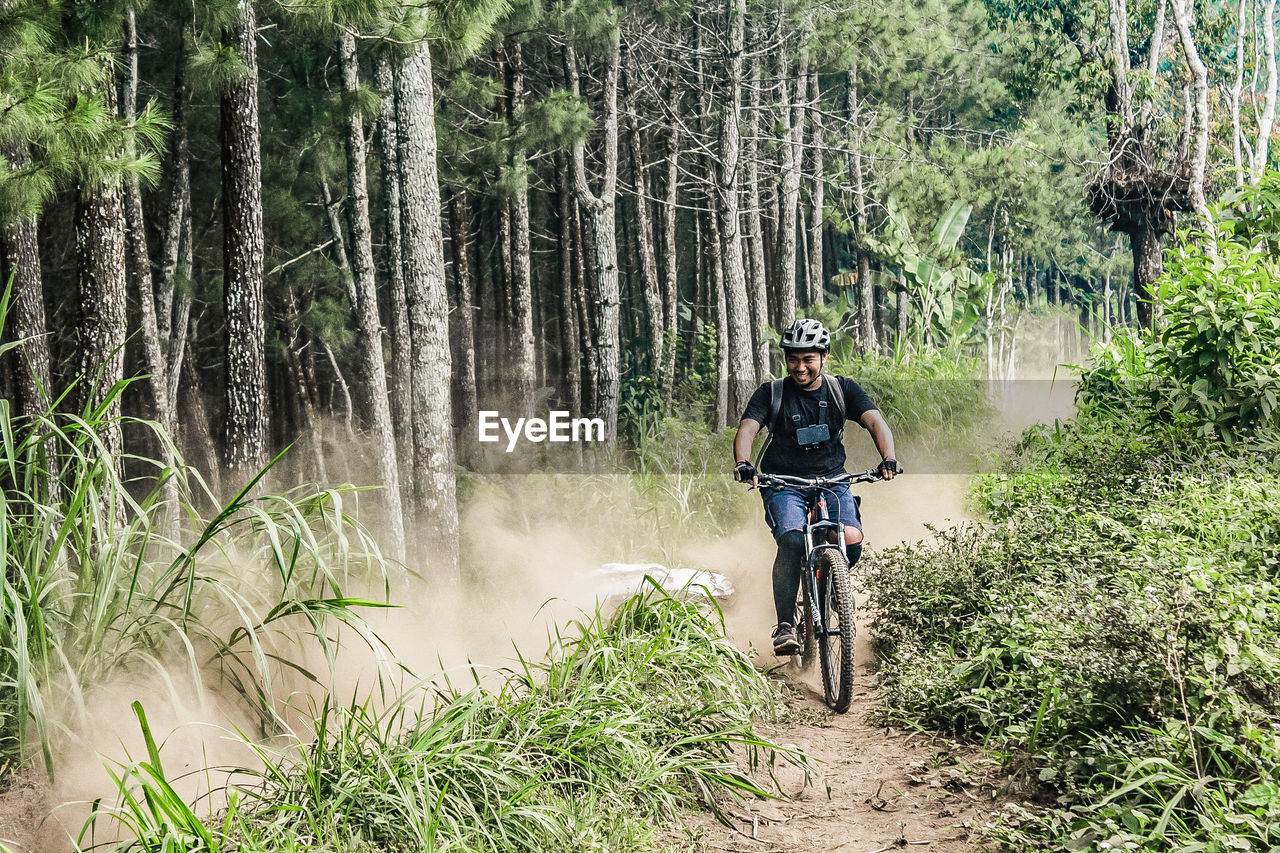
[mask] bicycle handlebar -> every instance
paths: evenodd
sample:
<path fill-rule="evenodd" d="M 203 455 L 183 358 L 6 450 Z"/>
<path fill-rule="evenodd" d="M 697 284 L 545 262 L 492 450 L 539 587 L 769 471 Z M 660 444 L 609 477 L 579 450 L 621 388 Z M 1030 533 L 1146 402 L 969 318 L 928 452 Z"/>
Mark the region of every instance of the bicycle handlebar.
<path fill-rule="evenodd" d="M 807 488 L 818 488 L 837 484 L 850 483 L 876 482 L 883 479 L 878 469 L 870 469 L 857 473 L 844 473 L 831 477 L 821 477 L 809 478 L 761 473 L 757 474 L 760 486 L 779 486 L 786 485 Z"/>

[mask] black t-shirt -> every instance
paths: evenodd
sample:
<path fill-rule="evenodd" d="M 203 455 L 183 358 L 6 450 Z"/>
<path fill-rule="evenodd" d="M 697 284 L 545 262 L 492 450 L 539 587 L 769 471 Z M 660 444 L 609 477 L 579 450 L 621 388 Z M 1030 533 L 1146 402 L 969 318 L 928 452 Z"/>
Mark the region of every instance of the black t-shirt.
<path fill-rule="evenodd" d="M 815 391 L 804 391 L 788 376 L 783 381 L 778 433 L 771 437 L 760 466 L 762 472 L 798 476 L 829 476 L 843 471 L 846 455 L 840 437 L 844 425 L 839 420 L 835 403 L 827 383 L 833 378 L 841 384 L 845 401 L 845 419 L 860 423 L 861 415 L 876 408 L 864 390 L 854 381 L 846 377 L 825 377 L 822 386 Z M 765 427 L 769 427 L 770 382 L 764 382 L 753 394 L 741 418 L 757 420 Z M 830 437 L 816 446 L 802 447 L 797 443 L 797 429 L 827 423 Z"/>

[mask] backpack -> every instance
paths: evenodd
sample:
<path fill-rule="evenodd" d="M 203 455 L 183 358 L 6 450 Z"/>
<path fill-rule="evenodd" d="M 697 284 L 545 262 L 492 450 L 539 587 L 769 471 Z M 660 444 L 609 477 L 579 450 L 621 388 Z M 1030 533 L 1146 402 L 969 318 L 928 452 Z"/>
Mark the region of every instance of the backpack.
<path fill-rule="evenodd" d="M 769 420 L 766 426 L 769 434 L 757 456 L 755 465 L 758 470 L 764 454 L 780 426 L 784 379 L 777 379 L 770 382 Z M 823 373 L 823 383 L 830 389 L 830 393 L 835 409 L 839 416 L 839 423 L 843 425 L 846 414 L 846 406 L 843 389 L 837 378 Z M 843 439 L 843 426 L 834 434 L 837 441 Z M 826 408 L 826 401 L 822 399 L 819 403 L 820 408 Z M 794 419 L 798 420 L 800 415 L 793 415 Z"/>

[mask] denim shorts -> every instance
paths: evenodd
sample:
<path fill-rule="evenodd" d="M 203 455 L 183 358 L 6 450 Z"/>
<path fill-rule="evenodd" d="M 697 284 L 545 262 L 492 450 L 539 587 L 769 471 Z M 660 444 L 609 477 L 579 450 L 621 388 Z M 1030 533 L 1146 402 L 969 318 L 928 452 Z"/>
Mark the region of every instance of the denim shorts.
<path fill-rule="evenodd" d="M 770 526 L 775 541 L 788 531 L 803 529 L 807 520 L 805 516 L 805 495 L 819 490 L 791 487 L 769 487 L 761 490 L 766 523 Z M 862 529 L 859 511 L 860 498 L 851 494 L 848 483 L 824 487 L 821 491 L 825 492 L 828 518 L 838 520 L 844 525 Z"/>

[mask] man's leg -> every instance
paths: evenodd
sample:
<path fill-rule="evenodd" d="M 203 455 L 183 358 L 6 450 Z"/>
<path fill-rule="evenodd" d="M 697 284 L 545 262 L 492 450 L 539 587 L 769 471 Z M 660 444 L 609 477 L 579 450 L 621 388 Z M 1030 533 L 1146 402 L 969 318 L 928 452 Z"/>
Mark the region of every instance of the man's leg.
<path fill-rule="evenodd" d="M 772 573 L 775 608 L 778 622 L 791 624 L 794 620 L 794 612 L 801 576 L 801 562 L 804 557 L 804 533 L 800 530 L 789 530 L 779 537 L 777 550 Z"/>
<path fill-rule="evenodd" d="M 860 559 L 863 547 L 863 534 L 858 499 L 852 495 L 847 484 L 836 488 L 836 492 L 841 520 L 844 526 L 844 542 L 849 565 L 851 569 Z"/>
<path fill-rule="evenodd" d="M 799 649 L 793 624 L 795 603 L 799 587 L 804 548 L 803 526 L 805 521 L 803 496 L 797 489 L 766 489 L 762 494 L 766 519 L 777 543 L 777 551 L 773 568 L 774 602 L 778 625 L 773 636 L 774 654 L 783 655 L 794 654 Z"/>
<path fill-rule="evenodd" d="M 849 566 L 851 569 L 859 561 L 863 548 L 863 533 L 859 528 L 851 526 L 844 527 L 845 541 L 845 548 Z"/>

